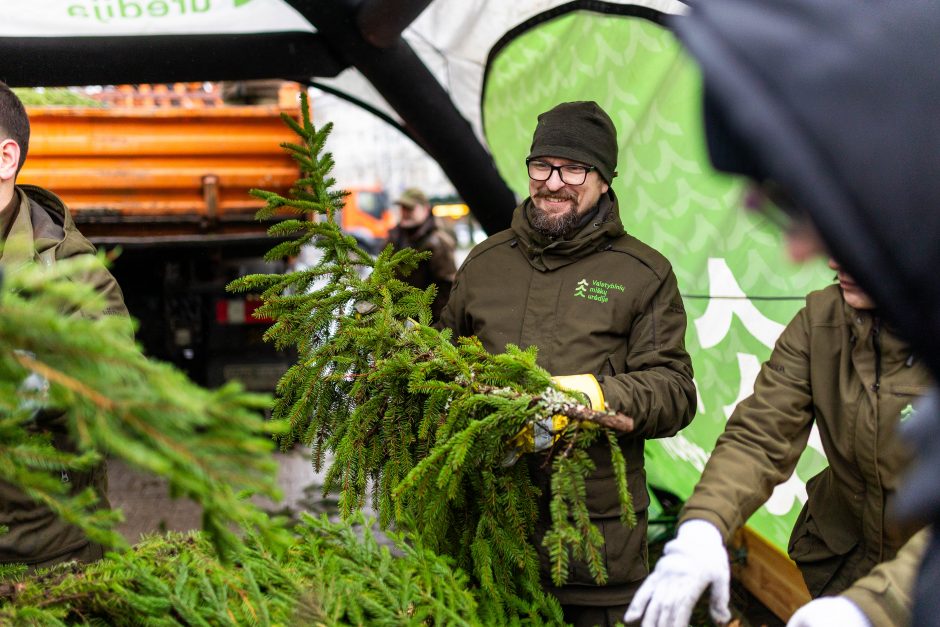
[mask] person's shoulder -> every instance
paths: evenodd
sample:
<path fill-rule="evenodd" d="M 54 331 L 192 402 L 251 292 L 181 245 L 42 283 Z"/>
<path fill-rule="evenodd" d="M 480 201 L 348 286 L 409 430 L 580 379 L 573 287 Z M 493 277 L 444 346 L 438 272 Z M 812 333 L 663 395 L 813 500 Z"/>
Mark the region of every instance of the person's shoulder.
<path fill-rule="evenodd" d="M 36 235 L 61 242 L 56 247 L 56 259 L 62 259 L 83 254 L 96 254 L 96 249 L 78 229 L 65 203 L 54 193 L 44 188 L 31 185 L 17 185 L 28 197 L 33 228 Z"/>
<path fill-rule="evenodd" d="M 840 289 L 837 284 L 833 284 L 811 292 L 806 297 L 804 311 L 813 326 L 842 326 L 846 320 L 846 306 Z"/>
<path fill-rule="evenodd" d="M 456 241 L 452 234 L 445 229 L 440 223 L 435 223 L 435 227 L 430 231 L 428 238 L 428 244 L 434 248 L 456 248 Z"/>
<path fill-rule="evenodd" d="M 668 259 L 660 252 L 628 233 L 624 233 L 611 241 L 607 246 L 610 251 L 627 255 L 632 259 L 646 267 L 660 280 L 665 279 L 672 270 L 672 266 Z"/>
<path fill-rule="evenodd" d="M 463 266 L 466 267 L 472 262 L 488 256 L 489 254 L 506 246 L 515 246 L 517 241 L 517 235 L 510 229 L 506 229 L 495 234 L 489 237 L 479 244 L 473 247 L 468 254 Z"/>
<path fill-rule="evenodd" d="M 806 295 L 806 306 L 811 309 L 818 311 L 842 311 L 844 302 L 839 286 L 836 284 L 832 284 L 820 289 L 812 291 Z"/>

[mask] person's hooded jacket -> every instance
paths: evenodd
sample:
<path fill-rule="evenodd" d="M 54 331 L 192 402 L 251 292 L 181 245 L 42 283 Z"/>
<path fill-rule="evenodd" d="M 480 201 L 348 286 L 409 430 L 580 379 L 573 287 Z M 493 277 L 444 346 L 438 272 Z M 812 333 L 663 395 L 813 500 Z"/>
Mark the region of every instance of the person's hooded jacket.
<path fill-rule="evenodd" d="M 671 265 L 662 255 L 625 232 L 612 190 L 600 198 L 597 212 L 571 236 L 551 240 L 532 229 L 526 213 L 532 203 L 528 199 L 514 211 L 511 228 L 496 234 L 473 249 L 460 269 L 440 323 L 458 336 L 477 336 L 490 353 L 504 352 L 506 344 L 538 347 L 537 363 L 554 375 L 593 374 L 598 378 L 608 408 L 633 417 L 635 431 L 620 438 L 638 523 L 632 530 L 621 524 L 619 502 L 607 443 L 593 445 L 588 451 L 597 468 L 587 480 L 587 508 L 605 539 L 604 553 L 609 579 L 606 586 L 596 586 L 586 564 L 573 563 L 567 585 L 559 589 L 550 585 L 549 555 L 540 542 L 548 524 L 549 480 L 542 453 L 530 454 L 530 469 L 543 494 L 536 543 L 546 587 L 564 604 L 607 606 L 628 603 L 639 581 L 647 575 L 646 510 L 649 502 L 644 473 L 644 439 L 672 436 L 691 421 L 696 407 L 691 361 L 685 349 L 686 316 Z"/>
<path fill-rule="evenodd" d="M 56 195 L 39 187 L 23 185 L 16 187 L 13 200 L 16 209 L 5 224 L 0 224 L 3 246 L 0 252 L 0 267 L 10 267 L 28 262 L 50 265 L 59 260 L 82 255 L 95 255 L 95 248 L 76 228 L 68 209 Z M 38 503 L 10 484 L 0 481 L 0 526 L 8 526 L 9 532 L 0 535 L 0 563 L 23 563 L 29 565 L 50 565 L 62 559 L 78 555 L 89 558 L 100 557 L 102 553 L 100 545 L 88 551 L 89 540 L 80 529 L 67 523 L 46 507 Z M 105 315 L 128 316 L 120 287 L 105 266 L 100 266 L 74 278 L 92 286 L 106 299 Z M 62 480 L 70 484 L 73 495 L 92 485 L 100 498 L 98 507 L 108 507 L 106 466 L 102 464 L 94 469 L 84 472 L 62 472 Z M 67 434 L 63 412 L 48 408 L 37 415 L 33 425 L 36 430 L 49 433 L 55 446 L 61 450 L 74 450 Z M 127 333 L 132 338 L 133 331 L 128 323 Z"/>
<path fill-rule="evenodd" d="M 704 70 L 706 125 L 712 159 L 718 169 L 745 174 L 755 180 L 773 180 L 788 191 L 796 206 L 808 214 L 833 257 L 864 288 L 937 379 L 940 375 L 940 181 L 937 171 L 940 161 L 940 73 L 936 70 L 940 51 L 940 4 L 932 0 L 858 1 L 850 0 L 709 0 L 695 3 L 689 15 L 673 21 L 679 37 Z M 929 411 L 924 405 L 904 430 L 915 430 L 919 457 L 917 468 L 899 493 L 898 508 L 913 516 L 940 518 L 940 415 L 935 402 Z M 940 582 L 940 545 L 931 549 L 920 578 L 915 624 L 940 624 L 940 603 L 933 591 Z M 884 581 L 875 581 L 872 594 L 885 589 Z"/>
<path fill-rule="evenodd" d="M 397 249 L 411 248 L 421 252 L 431 252 L 430 258 L 421 261 L 415 269 L 401 280 L 423 291 L 433 284 L 438 288 L 432 306 L 432 317 L 435 321 L 440 318 L 441 312 L 448 300 L 456 271 L 454 255 L 456 244 L 455 240 L 441 225 L 435 216 L 429 212 L 428 217 L 420 224 L 413 227 L 406 227 L 399 225 L 390 230 L 388 240 Z"/>

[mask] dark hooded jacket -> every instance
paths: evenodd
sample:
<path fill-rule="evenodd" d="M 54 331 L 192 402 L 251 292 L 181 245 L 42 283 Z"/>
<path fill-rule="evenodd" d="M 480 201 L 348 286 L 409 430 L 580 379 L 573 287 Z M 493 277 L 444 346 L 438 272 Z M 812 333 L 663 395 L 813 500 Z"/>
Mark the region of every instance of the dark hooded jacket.
<path fill-rule="evenodd" d="M 490 353 L 504 352 L 507 343 L 538 347 L 537 363 L 554 375 L 591 374 L 597 376 L 608 407 L 634 417 L 636 430 L 620 439 L 638 523 L 632 530 L 619 522 L 620 510 L 608 444 L 597 444 L 588 449 L 596 469 L 586 481 L 588 513 L 605 538 L 604 556 L 609 578 L 607 586 L 596 587 L 586 563 L 573 564 L 567 585 L 559 589 L 550 585 L 549 555 L 540 542 L 549 522 L 550 482 L 541 453 L 528 456 L 533 479 L 543 492 L 535 547 L 539 551 L 546 588 L 564 604 L 606 606 L 625 604 L 647 573 L 646 510 L 649 502 L 644 472 L 644 440 L 672 436 L 691 421 L 696 407 L 691 362 L 684 345 L 686 317 L 671 265 L 661 254 L 625 233 L 613 191 L 601 197 L 596 215 L 570 237 L 551 240 L 534 231 L 527 217 L 529 199 L 516 209 L 510 229 L 496 234 L 473 249 L 459 271 L 440 323 L 459 336 L 477 336 Z"/>
<path fill-rule="evenodd" d="M 398 225 L 389 232 L 388 241 L 397 249 L 412 248 L 420 252 L 431 252 L 430 258 L 421 261 L 409 275 L 402 277 L 402 280 L 415 287 L 423 290 L 434 284 L 438 288 L 432 306 L 432 316 L 434 320 L 439 319 L 444 306 L 448 300 L 456 271 L 454 255 L 456 244 L 453 237 L 444 229 L 433 214 L 429 214 L 426 220 L 417 226 L 408 228 Z"/>
<path fill-rule="evenodd" d="M 95 247 L 78 232 L 67 208 L 57 196 L 41 188 L 24 185 L 17 186 L 13 202 L 18 204 L 10 220 L 0 226 L 4 246 L 0 258 L 0 267 L 32 261 L 49 265 L 57 260 L 82 255 L 95 255 Z M 82 531 L 61 519 L 48 508 L 38 503 L 10 484 L 0 481 L 0 524 L 8 527 L 10 532 L 0 535 L 0 563 L 49 564 L 76 554 L 89 545 L 89 541 Z M 128 316 L 120 288 L 108 270 L 102 266 L 74 278 L 93 286 L 106 300 L 106 314 Z M 102 464 L 92 470 L 83 472 L 61 472 L 62 480 L 69 483 L 72 493 L 77 494 L 91 485 L 99 496 L 99 507 L 108 507 L 106 466 Z M 34 422 L 34 429 L 50 434 L 54 445 L 61 450 L 74 450 L 66 429 L 65 418 L 61 411 L 48 409 L 39 413 Z M 127 333 L 132 338 L 133 331 L 128 323 Z M 94 555 L 96 551 L 87 551 L 84 555 Z"/>
<path fill-rule="evenodd" d="M 940 181 L 936 171 L 940 152 L 940 75 L 937 71 L 940 48 L 940 3 L 930 0 L 865 1 L 845 0 L 710 0 L 696 3 L 688 16 L 673 21 L 678 34 L 704 71 L 709 128 L 721 130 L 717 138 L 710 132 L 709 149 L 718 168 L 759 179 L 772 179 L 788 190 L 797 206 L 808 213 L 832 255 L 867 291 L 937 379 L 940 375 Z M 907 422 L 905 430 L 916 429 L 919 461 L 898 498 L 899 510 L 940 520 L 940 418 L 936 403 Z M 935 591 L 940 581 L 940 548 L 929 550 L 920 581 L 913 624 L 940 625 L 940 606 Z M 869 587 L 871 599 L 888 602 L 883 580 Z"/>

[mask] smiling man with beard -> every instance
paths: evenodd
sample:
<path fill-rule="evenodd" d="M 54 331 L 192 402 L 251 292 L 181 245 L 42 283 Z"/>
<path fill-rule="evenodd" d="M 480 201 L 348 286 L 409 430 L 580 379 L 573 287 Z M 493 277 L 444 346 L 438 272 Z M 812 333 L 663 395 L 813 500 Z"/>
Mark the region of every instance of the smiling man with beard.
<path fill-rule="evenodd" d="M 477 336 L 489 352 L 500 353 L 510 343 L 521 347 L 538 346 L 538 363 L 556 376 L 559 385 L 584 392 L 596 408 L 621 412 L 634 418 L 634 430 L 618 438 L 628 467 L 628 482 L 638 522 L 632 529 L 621 523 L 616 484 L 606 441 L 588 449 L 596 468 L 587 481 L 587 502 L 592 521 L 604 536 L 608 583 L 597 586 L 586 564 L 573 562 L 565 585 L 553 586 L 548 572 L 549 556 L 541 540 L 550 522 L 550 463 L 546 464 L 547 450 L 522 456 L 540 493 L 540 522 L 532 540 L 540 556 L 544 588 L 561 602 L 566 621 L 578 625 L 616 625 L 648 570 L 646 538 L 648 497 L 644 469 L 644 440 L 672 436 L 692 420 L 696 399 L 691 362 L 684 345 L 686 317 L 671 265 L 661 254 L 624 232 L 616 196 L 609 186 L 615 175 L 618 149 L 615 127 L 607 114 L 594 102 L 562 103 L 539 116 L 527 164 L 530 196 L 513 213 L 511 228 L 490 237 L 472 250 L 457 274 L 449 302 L 442 313 L 441 326 L 452 329 L 455 336 Z"/>

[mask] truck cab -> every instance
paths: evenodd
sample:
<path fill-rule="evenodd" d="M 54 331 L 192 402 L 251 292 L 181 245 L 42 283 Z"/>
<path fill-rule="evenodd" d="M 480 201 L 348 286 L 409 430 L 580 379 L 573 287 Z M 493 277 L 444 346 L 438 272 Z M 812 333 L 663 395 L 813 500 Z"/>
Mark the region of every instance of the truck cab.
<path fill-rule="evenodd" d="M 397 223 L 397 217 L 389 204 L 388 194 L 379 186 L 372 187 L 354 187 L 347 189 L 348 193 L 339 221 L 344 231 L 355 237 L 361 246 L 370 252 L 375 253 L 381 249 L 387 239 L 389 230 Z"/>

